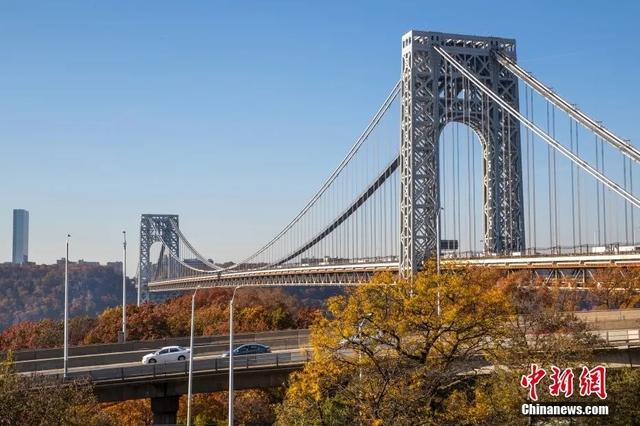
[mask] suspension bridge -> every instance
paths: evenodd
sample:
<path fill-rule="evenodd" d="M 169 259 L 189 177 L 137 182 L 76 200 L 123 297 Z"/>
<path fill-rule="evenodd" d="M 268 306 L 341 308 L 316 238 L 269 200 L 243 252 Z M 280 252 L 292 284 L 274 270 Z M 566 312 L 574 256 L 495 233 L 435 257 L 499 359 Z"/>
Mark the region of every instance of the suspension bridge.
<path fill-rule="evenodd" d="M 368 280 L 374 272 L 391 271 L 408 278 L 421 268 L 427 258 L 441 253 L 445 268 L 471 264 L 513 269 L 550 270 L 587 270 L 595 268 L 640 266 L 640 244 L 636 243 L 635 216 L 640 200 L 636 194 L 640 151 L 568 101 L 517 63 L 515 39 L 411 31 L 401 38 L 401 80 L 390 84 L 391 90 L 341 162 L 297 215 L 261 248 L 237 263 L 223 264 L 201 254 L 181 232 L 178 215 L 144 214 L 141 220 L 138 276 L 139 299 L 147 300 L 150 292 L 245 285 L 354 285 Z"/>

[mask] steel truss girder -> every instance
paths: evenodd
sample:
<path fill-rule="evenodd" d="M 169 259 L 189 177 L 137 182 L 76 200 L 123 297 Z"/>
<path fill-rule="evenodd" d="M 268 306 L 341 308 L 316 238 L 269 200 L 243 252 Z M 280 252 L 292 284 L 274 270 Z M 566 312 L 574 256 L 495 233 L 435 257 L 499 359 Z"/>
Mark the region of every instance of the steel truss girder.
<path fill-rule="evenodd" d="M 383 271 L 398 272 L 397 263 L 393 262 L 386 263 L 346 265 L 331 267 L 319 267 L 285 268 L 260 271 L 252 271 L 214 274 L 155 282 L 151 284 L 150 291 L 158 292 L 194 289 L 199 286 L 203 288 L 220 288 L 242 286 L 261 287 L 282 286 L 346 286 L 362 284 L 368 282 L 375 273 Z"/>
<path fill-rule="evenodd" d="M 483 83 L 490 87 L 513 108 L 518 109 L 518 79 L 498 62 L 493 52 L 499 51 L 515 60 L 515 40 L 426 32 L 411 31 L 402 37 L 401 107 L 400 180 L 400 272 L 405 278 L 413 275 L 436 249 L 437 219 L 440 206 L 439 159 L 439 135 L 448 122 L 466 123 L 477 133 L 482 144 L 483 174 L 484 251 L 490 253 L 504 254 L 525 249 L 525 240 L 519 124 L 495 102 L 471 85 L 464 86 L 465 77 L 451 67 L 435 50 L 435 46 L 441 47 L 467 66 Z"/>
<path fill-rule="evenodd" d="M 178 215 L 169 215 L 143 214 L 141 217 L 140 228 L 139 269 L 138 284 L 141 290 L 141 301 L 149 301 L 149 283 L 155 279 L 150 256 L 151 247 L 154 243 L 159 242 L 163 244 L 162 250 L 168 249 L 169 253 L 179 260 L 179 237 L 174 228 L 174 223 L 177 228 L 179 222 Z"/>
<path fill-rule="evenodd" d="M 205 288 L 248 286 L 258 287 L 279 286 L 325 286 L 329 285 L 342 286 L 356 285 L 368 282 L 373 274 L 380 272 L 398 272 L 398 262 L 361 263 L 319 266 L 304 266 L 277 268 L 266 270 L 252 270 L 233 272 L 221 272 L 181 278 L 174 278 L 150 283 L 150 291 L 157 292 L 194 289 L 198 286 Z M 613 255 L 582 255 L 521 257 L 495 257 L 445 260 L 442 264 L 443 268 L 449 270 L 456 270 L 468 267 L 483 267 L 494 268 L 510 272 L 530 271 L 533 277 L 543 278 L 546 285 L 552 280 L 562 280 L 574 282 L 589 278 L 593 279 L 592 271 L 613 268 L 623 270 L 627 268 L 640 266 L 640 254 L 617 254 Z"/>

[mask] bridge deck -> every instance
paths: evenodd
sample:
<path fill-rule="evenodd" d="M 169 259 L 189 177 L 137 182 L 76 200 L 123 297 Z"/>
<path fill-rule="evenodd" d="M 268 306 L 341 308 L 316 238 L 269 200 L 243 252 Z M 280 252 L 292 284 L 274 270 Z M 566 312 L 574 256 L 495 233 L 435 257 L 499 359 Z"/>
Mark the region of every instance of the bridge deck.
<path fill-rule="evenodd" d="M 385 271 L 397 273 L 398 269 L 397 261 L 370 262 L 316 265 L 305 265 L 256 270 L 220 272 L 153 282 L 149 284 L 150 291 L 157 292 L 194 289 L 198 287 L 210 288 L 217 287 L 258 286 L 301 286 L 328 285 L 345 286 L 361 284 L 368 281 L 374 273 Z M 444 258 L 442 262 L 443 268 L 457 268 L 467 266 L 482 266 L 510 270 L 575 270 L 632 267 L 640 267 L 640 253 L 628 253 L 624 254 L 580 254 L 500 257 L 494 256 L 471 258 Z"/>

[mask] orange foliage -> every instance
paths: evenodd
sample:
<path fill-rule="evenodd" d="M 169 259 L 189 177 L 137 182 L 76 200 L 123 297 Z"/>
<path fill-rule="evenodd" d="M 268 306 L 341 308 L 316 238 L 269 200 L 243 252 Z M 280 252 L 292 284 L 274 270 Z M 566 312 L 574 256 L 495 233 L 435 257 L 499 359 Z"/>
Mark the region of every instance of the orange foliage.
<path fill-rule="evenodd" d="M 236 296 L 235 325 L 237 332 L 253 332 L 308 327 L 318 310 L 308 306 L 302 306 L 298 300 L 280 289 L 241 289 Z M 140 306 L 127 305 L 127 328 L 129 340 L 144 340 L 185 336 L 190 332 L 191 294 L 185 294 L 179 297 L 160 303 L 145 303 Z M 0 335 L 0 350 L 43 348 L 61 346 L 63 330 L 62 321 L 42 320 L 22 322 L 8 328 Z M 208 335 L 223 334 L 228 332 L 229 303 L 230 291 L 225 289 L 199 290 L 196 299 L 195 331 L 197 335 Z M 79 317 L 70 319 L 70 345 L 85 344 L 110 343 L 117 341 L 117 334 L 121 327 L 121 306 L 106 308 L 97 318 Z"/>
<path fill-rule="evenodd" d="M 149 399 L 141 399 L 137 400 L 130 400 L 117 403 L 105 403 L 101 404 L 102 412 L 117 421 L 119 425 L 126 426 L 130 426 L 149 425 L 153 423 L 153 418 Z"/>

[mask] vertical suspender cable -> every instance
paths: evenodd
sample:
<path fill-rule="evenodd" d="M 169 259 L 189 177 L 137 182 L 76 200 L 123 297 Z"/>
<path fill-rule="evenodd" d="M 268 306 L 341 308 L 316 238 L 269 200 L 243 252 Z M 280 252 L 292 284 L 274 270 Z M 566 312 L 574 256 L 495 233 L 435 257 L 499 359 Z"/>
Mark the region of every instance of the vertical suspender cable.
<path fill-rule="evenodd" d="M 581 172 L 578 168 L 576 177 L 577 183 L 577 210 L 578 232 L 578 243 L 580 247 L 580 251 L 582 254 L 582 216 L 581 193 L 581 180 L 580 178 Z M 577 121 L 574 126 L 575 130 L 575 141 L 576 155 L 580 156 L 579 141 L 579 127 Z"/>
<path fill-rule="evenodd" d="M 553 240 L 553 216 L 552 218 L 553 210 L 552 203 L 553 199 L 552 188 L 552 171 L 551 152 L 552 150 L 550 145 L 547 145 L 547 161 L 548 183 L 548 199 L 549 221 L 549 246 L 551 249 L 554 245 Z M 550 116 L 549 103 L 550 102 L 546 101 L 546 130 L 547 134 L 550 134 Z"/>
<path fill-rule="evenodd" d="M 477 251 L 476 245 L 477 241 L 477 218 L 478 210 L 477 212 L 476 194 L 476 190 L 475 192 L 476 185 L 474 181 L 476 177 L 475 168 L 476 159 L 475 150 L 475 139 L 472 134 L 471 147 L 471 154 L 472 160 L 471 167 L 471 171 L 473 186 L 470 188 L 472 193 L 472 201 L 473 207 L 472 211 L 473 219 L 473 229 L 472 238 L 473 250 Z"/>
<path fill-rule="evenodd" d="M 595 179 L 597 208 L 596 219 L 597 245 L 599 246 L 602 244 L 601 239 L 601 203 L 600 184 L 598 180 Z M 600 170 L 600 159 L 598 141 L 598 137 L 596 133 L 594 141 L 595 141 L 596 166 L 596 170 Z M 596 244 L 596 241 L 593 243 Z"/>
<path fill-rule="evenodd" d="M 607 233 L 607 210 L 606 208 L 608 191 L 605 191 L 604 184 L 601 183 L 603 204 L 603 243 L 605 246 L 608 242 Z M 600 147 L 601 167 L 601 171 L 604 175 L 605 169 L 604 144 L 604 142 L 600 137 Z"/>
<path fill-rule="evenodd" d="M 554 224 L 555 244 L 557 248 L 560 246 L 559 240 L 558 227 L 558 214 L 557 191 L 557 163 L 556 152 L 557 151 L 553 150 L 552 155 L 553 160 L 553 164 L 554 200 Z M 552 136 L 555 140 L 556 136 L 556 123 L 555 114 L 556 108 L 554 104 L 552 107 L 552 130 L 553 134 Z"/>
<path fill-rule="evenodd" d="M 461 169 L 460 154 L 461 146 L 459 134 L 460 129 L 460 125 L 456 124 L 456 134 L 457 156 L 457 186 L 458 206 L 457 217 L 458 237 L 459 241 L 458 248 L 458 253 L 460 254 L 461 247 L 460 242 L 462 240 L 461 217 L 461 204 L 462 202 L 460 184 L 460 167 Z"/>
<path fill-rule="evenodd" d="M 469 252 L 473 252 L 473 236 L 471 227 L 473 211 L 471 207 L 471 195 L 474 190 L 472 185 L 471 164 L 471 157 L 470 152 L 471 148 L 470 127 L 470 116 L 471 112 L 469 88 L 469 83 L 467 79 L 463 77 L 463 81 L 465 84 L 465 97 L 464 101 L 466 117 L 467 118 L 466 135 L 467 143 L 466 147 L 467 159 L 467 166 L 466 170 L 467 176 L 467 181 L 468 197 L 467 201 L 468 219 L 467 227 L 468 229 L 468 236 Z"/>
<path fill-rule="evenodd" d="M 454 194 L 453 198 L 454 206 L 453 212 L 454 228 L 454 237 L 458 242 L 458 250 L 459 252 L 460 234 L 460 224 L 459 220 L 460 206 L 459 179 L 459 151 L 458 126 L 454 123 L 451 127 L 451 131 L 453 138 L 453 174 Z"/>
<path fill-rule="evenodd" d="M 513 189 L 512 162 L 511 141 L 512 137 L 511 126 L 511 116 L 507 115 L 507 158 L 508 159 L 505 163 L 508 169 L 507 177 L 508 181 L 509 198 L 508 201 L 509 209 L 508 207 L 509 215 L 509 234 L 512 239 L 514 233 L 513 224 L 513 220 L 510 219 L 513 218 Z M 510 249 L 513 250 L 513 239 L 511 242 L 512 245 Z"/>
<path fill-rule="evenodd" d="M 572 246 L 575 253 L 576 247 L 576 234 L 575 211 L 575 190 L 574 165 L 571 161 L 571 210 L 572 232 Z M 570 150 L 573 154 L 574 151 L 573 130 L 573 119 L 569 117 Z"/>
<path fill-rule="evenodd" d="M 531 230 L 532 224 L 531 184 L 530 169 L 530 159 L 529 155 L 530 137 L 530 130 L 525 126 L 526 131 L 525 146 L 525 151 L 526 155 L 524 156 L 526 160 L 526 175 L 527 211 L 527 235 L 531 236 L 532 234 Z M 530 106 L 529 87 L 525 84 L 525 115 L 527 119 L 531 120 L 531 116 L 529 108 Z"/>
<path fill-rule="evenodd" d="M 628 219 L 628 201 L 624 199 L 624 214 L 625 234 L 624 232 L 625 238 L 625 242 L 628 246 L 629 242 L 629 238 Z M 624 174 L 623 182 L 623 186 L 626 191 L 627 189 L 627 159 L 624 155 L 622 158 L 623 162 L 623 176 Z"/>
<path fill-rule="evenodd" d="M 385 182 L 383 188 L 383 200 L 382 219 L 384 232 L 383 233 L 383 256 L 387 256 L 389 255 L 387 243 L 388 239 L 388 233 L 390 228 L 387 217 L 388 213 L 389 206 L 388 199 L 388 194 L 390 191 L 390 187 L 393 186 L 391 178 L 389 183 Z"/>
<path fill-rule="evenodd" d="M 635 210 L 632 205 L 631 207 L 630 205 L 631 215 L 631 242 L 634 246 L 635 244 L 635 229 L 634 222 Z M 629 160 L 629 174 L 630 188 L 630 192 L 633 193 L 633 164 L 631 160 Z"/>
<path fill-rule="evenodd" d="M 535 165 L 535 149 L 536 145 L 535 140 L 535 135 L 532 131 L 531 138 L 531 163 L 532 193 L 533 228 L 532 242 L 533 241 L 534 254 L 537 246 L 537 221 L 536 198 L 536 188 Z M 531 116 L 530 120 L 534 122 L 534 116 L 533 91 L 530 89 L 530 112 Z"/>

